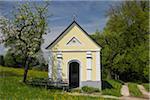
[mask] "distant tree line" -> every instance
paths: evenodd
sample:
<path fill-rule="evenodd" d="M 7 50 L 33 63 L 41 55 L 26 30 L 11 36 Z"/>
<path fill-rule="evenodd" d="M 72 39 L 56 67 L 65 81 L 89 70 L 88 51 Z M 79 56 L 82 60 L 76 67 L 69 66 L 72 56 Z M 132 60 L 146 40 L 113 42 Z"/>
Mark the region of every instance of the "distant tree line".
<path fill-rule="evenodd" d="M 25 58 L 24 57 L 19 55 L 14 55 L 16 54 L 12 52 L 10 48 L 5 55 L 0 55 L 0 65 L 9 67 L 20 68 L 24 68 L 24 64 L 23 66 Z M 48 68 L 46 67 L 48 66 L 43 56 L 43 53 L 41 52 L 35 57 L 31 57 L 31 60 L 29 65 L 29 69 L 40 70 L 47 71 Z"/>
<path fill-rule="evenodd" d="M 102 59 L 102 74 L 103 78 L 110 78 L 117 79 L 125 81 L 146 82 L 150 81 L 149 80 L 149 28 L 149 5 L 148 1 L 124 1 L 118 5 L 112 6 L 109 10 L 107 14 L 109 18 L 107 23 L 103 31 L 103 32 L 96 31 L 96 33 L 91 36 L 94 40 L 98 42 L 102 47 L 101 55 Z"/>

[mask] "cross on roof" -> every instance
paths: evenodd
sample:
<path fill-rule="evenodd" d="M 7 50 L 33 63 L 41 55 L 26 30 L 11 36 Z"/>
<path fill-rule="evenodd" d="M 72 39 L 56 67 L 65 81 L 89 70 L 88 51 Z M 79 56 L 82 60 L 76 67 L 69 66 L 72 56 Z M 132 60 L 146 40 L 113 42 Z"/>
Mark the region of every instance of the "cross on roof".
<path fill-rule="evenodd" d="M 73 16 L 73 20 L 75 21 L 77 17 L 77 15 L 75 13 Z"/>

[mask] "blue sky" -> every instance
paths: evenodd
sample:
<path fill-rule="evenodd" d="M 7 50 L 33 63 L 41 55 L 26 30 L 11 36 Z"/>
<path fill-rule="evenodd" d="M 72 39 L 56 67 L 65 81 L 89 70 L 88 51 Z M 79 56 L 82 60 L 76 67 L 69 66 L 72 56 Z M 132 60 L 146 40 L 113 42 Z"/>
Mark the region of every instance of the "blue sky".
<path fill-rule="evenodd" d="M 45 42 L 42 46 L 42 48 L 46 47 L 49 44 L 68 26 L 73 20 L 73 15 L 76 15 L 76 21 L 80 24 L 82 28 L 86 30 L 89 34 L 93 34 L 97 29 L 101 31 L 102 31 L 108 19 L 107 15 L 106 17 L 106 12 L 109 10 L 110 6 L 116 4 L 114 3 L 119 3 L 119 1 L 63 1 L 59 0 L 61 1 L 52 1 L 50 4 L 49 8 L 49 12 L 48 13 L 53 16 L 51 16 L 48 21 L 51 32 L 46 35 L 48 36 L 44 36 Z M 12 14 L 11 13 L 13 9 L 14 6 L 17 6 L 16 2 L 10 1 L 0 1 L 0 16 L 5 16 L 9 18 L 11 18 Z M 0 45 L 0 54 L 3 54 L 5 51 L 3 45 Z M 41 3 L 40 1 L 39 4 Z"/>

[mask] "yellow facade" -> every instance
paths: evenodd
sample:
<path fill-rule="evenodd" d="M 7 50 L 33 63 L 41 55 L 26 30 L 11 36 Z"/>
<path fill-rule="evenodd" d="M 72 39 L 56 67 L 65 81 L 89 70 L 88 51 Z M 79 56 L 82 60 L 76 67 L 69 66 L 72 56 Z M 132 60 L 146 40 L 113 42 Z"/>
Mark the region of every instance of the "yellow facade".
<path fill-rule="evenodd" d="M 81 81 L 86 81 L 86 76 L 87 78 L 86 73 L 86 51 L 93 51 L 92 54 L 92 80 L 95 81 L 96 79 L 96 54 L 95 50 L 99 50 L 101 48 L 94 43 L 93 42 L 78 26 L 74 25 L 74 26 L 70 28 L 57 44 L 55 44 L 52 48 L 53 51 L 63 51 L 62 54 L 63 58 L 62 63 L 62 67 L 63 79 L 68 79 L 68 62 L 71 60 L 77 60 L 81 62 L 82 72 L 81 70 L 82 76 Z M 81 43 L 81 45 L 77 46 L 70 46 L 66 45 L 69 41 L 69 40 L 73 38 L 74 37 L 76 37 Z"/>
<path fill-rule="evenodd" d="M 64 52 L 62 53 L 63 57 L 63 61 L 61 62 L 63 62 L 62 67 L 63 79 L 68 79 L 68 69 L 69 65 L 68 67 L 68 62 L 71 60 L 77 60 L 81 62 L 81 70 L 82 76 L 81 81 L 86 81 L 86 76 L 87 78 L 86 73 L 86 53 L 84 52 L 69 52 L 69 53 Z M 92 81 L 96 81 L 96 66 L 95 63 L 96 65 L 95 61 L 96 61 L 95 57 L 96 59 L 95 54 L 96 56 L 95 52 L 92 52 L 93 55 L 91 56 L 93 57 L 92 62 L 93 67 L 92 68 Z"/>
<path fill-rule="evenodd" d="M 96 54 L 98 51 L 99 53 L 101 48 L 82 30 L 79 26 L 74 23 L 63 33 L 63 35 L 58 38 L 48 49 L 57 57 L 57 53 L 60 52 L 61 52 L 62 57 L 62 61 L 61 65 L 62 69 L 62 78 L 64 79 L 68 79 L 69 77 L 69 64 L 68 66 L 69 61 L 74 60 L 76 60 L 80 62 L 80 82 L 83 81 L 87 81 L 87 52 L 91 52 L 92 60 L 92 66 L 91 77 L 91 81 L 96 81 L 97 74 L 96 69 Z M 67 45 L 70 40 L 75 37 L 78 40 L 79 44 L 75 45 Z"/>
<path fill-rule="evenodd" d="M 55 46 L 51 48 L 53 49 L 55 48 L 55 49 L 64 51 L 65 50 L 74 50 L 72 51 L 82 50 L 87 51 L 98 50 L 101 48 L 89 38 L 78 26 L 75 25 L 71 27 L 70 28 L 68 31 L 67 30 L 64 36 L 60 38 L 62 40 L 58 41 L 58 43 L 54 45 Z M 81 45 L 77 46 L 67 46 L 66 44 L 68 43 L 71 38 L 72 38 L 75 37 L 81 42 Z"/>

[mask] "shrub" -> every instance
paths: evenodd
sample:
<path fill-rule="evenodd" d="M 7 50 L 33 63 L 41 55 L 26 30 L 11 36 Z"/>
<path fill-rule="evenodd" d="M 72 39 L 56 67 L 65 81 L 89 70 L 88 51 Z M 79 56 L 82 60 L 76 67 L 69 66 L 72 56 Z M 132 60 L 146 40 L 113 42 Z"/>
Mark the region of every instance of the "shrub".
<path fill-rule="evenodd" d="M 81 89 L 77 88 L 73 89 L 72 88 L 70 92 L 74 92 L 81 93 Z"/>
<path fill-rule="evenodd" d="M 147 82 L 150 82 L 149 77 L 149 66 L 146 66 L 143 71 L 143 75 Z"/>
<path fill-rule="evenodd" d="M 83 86 L 82 88 L 83 92 L 90 93 L 96 92 L 100 92 L 101 91 L 97 88 L 87 86 Z"/>

